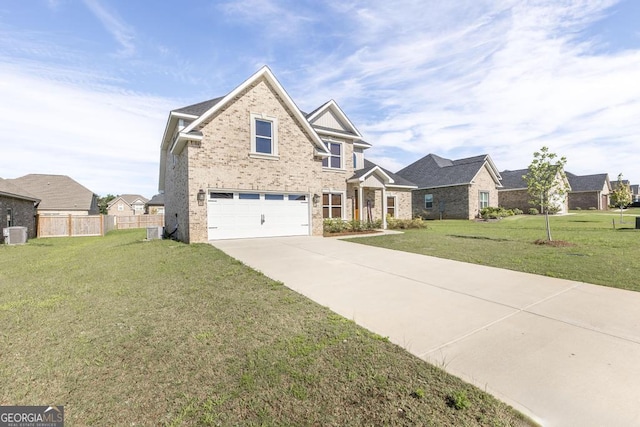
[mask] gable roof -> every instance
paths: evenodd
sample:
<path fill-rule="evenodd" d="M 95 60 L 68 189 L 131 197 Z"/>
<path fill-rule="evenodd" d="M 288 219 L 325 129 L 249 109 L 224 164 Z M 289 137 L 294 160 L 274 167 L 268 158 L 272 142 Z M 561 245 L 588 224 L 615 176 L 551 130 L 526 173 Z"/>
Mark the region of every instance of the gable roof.
<path fill-rule="evenodd" d="M 611 186 L 609 179 L 608 174 L 596 174 L 579 176 L 569 172 L 565 172 L 573 193 L 575 192 L 602 191 L 606 185 L 610 190 Z"/>
<path fill-rule="evenodd" d="M 31 174 L 11 180 L 12 183 L 26 190 L 40 199 L 39 210 L 71 210 L 89 211 L 92 209 L 95 195 L 92 191 L 83 186 L 71 178 L 65 175 Z"/>
<path fill-rule="evenodd" d="M 389 187 L 410 188 L 418 188 L 415 184 L 404 178 L 385 169 L 366 159 L 365 159 L 363 168 L 356 171 L 356 172 L 352 177 L 347 180 L 347 182 L 361 182 L 365 181 L 367 177 L 377 172 L 383 177 L 385 186 Z"/>
<path fill-rule="evenodd" d="M 345 136 L 355 140 L 362 140 L 362 136 L 360 133 L 336 102 L 332 99 L 305 116 L 308 121 L 319 134 L 331 136 L 332 135 L 343 137 Z M 323 127 L 316 122 L 325 115 L 331 115 L 339 125 L 341 129 L 337 129 L 332 127 Z M 369 146 L 371 144 L 365 143 Z"/>
<path fill-rule="evenodd" d="M 36 202 L 41 201 L 37 197 L 23 189 L 22 189 L 8 180 L 0 178 L 0 195 L 4 195 L 4 196 Z"/>
<path fill-rule="evenodd" d="M 485 154 L 472 157 L 455 160 L 447 159 L 433 154 L 429 154 L 397 172 L 398 175 L 416 184 L 418 188 L 431 188 L 470 184 L 474 179 L 482 168 L 485 166 L 498 186 L 500 186 L 500 174 L 494 164 L 489 155 Z"/>
<path fill-rule="evenodd" d="M 175 110 L 170 112 L 163 136 L 161 147 L 159 190 L 164 190 L 164 182 L 167 152 L 180 153 L 189 140 L 202 140 L 202 134 L 199 127 L 205 124 L 210 118 L 227 105 L 234 102 L 234 98 L 259 80 L 264 79 L 273 89 L 293 115 L 301 127 L 308 135 L 315 147 L 315 153 L 323 158 L 330 155 L 328 149 L 316 131 L 267 66 L 263 67 L 225 96 L 205 101 Z M 180 118 L 194 119 L 184 128 L 179 130 L 174 139 L 172 130 Z"/>
<path fill-rule="evenodd" d="M 109 207 L 113 206 L 116 202 L 120 200 L 124 201 L 127 205 L 131 206 L 133 204 L 138 200 L 145 204 L 148 202 L 148 199 L 140 195 L 134 194 L 122 194 L 110 201 L 107 206 Z"/>

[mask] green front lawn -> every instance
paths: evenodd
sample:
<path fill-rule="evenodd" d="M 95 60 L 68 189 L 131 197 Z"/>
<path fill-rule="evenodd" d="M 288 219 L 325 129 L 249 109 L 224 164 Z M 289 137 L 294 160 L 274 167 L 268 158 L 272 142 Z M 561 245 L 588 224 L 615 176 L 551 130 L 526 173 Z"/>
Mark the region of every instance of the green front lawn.
<path fill-rule="evenodd" d="M 170 241 L 143 242 L 144 230 L 113 232 L 102 238 L 37 239 L 23 246 L 0 246 L 0 405 L 64 405 L 68 425 L 124 426 L 147 425 L 483 425 L 532 425 L 523 416 L 484 392 L 415 357 L 381 337 L 371 333 L 234 260 L 209 245 L 187 245 Z"/>
<path fill-rule="evenodd" d="M 624 212 L 624 223 L 620 223 L 620 214 L 615 212 L 575 211 L 568 215 L 550 217 L 553 240 L 568 242 L 568 246 L 554 247 L 534 244 L 535 240 L 547 238 L 543 215 L 534 216 L 524 215 L 510 217 L 494 222 L 481 222 L 457 220 L 429 221 L 426 230 L 408 230 L 403 234 L 361 238 L 351 240 L 354 242 L 479 264 L 608 286 L 640 291 L 640 230 L 635 229 L 635 218 L 640 215 L 640 209 L 629 209 Z"/>

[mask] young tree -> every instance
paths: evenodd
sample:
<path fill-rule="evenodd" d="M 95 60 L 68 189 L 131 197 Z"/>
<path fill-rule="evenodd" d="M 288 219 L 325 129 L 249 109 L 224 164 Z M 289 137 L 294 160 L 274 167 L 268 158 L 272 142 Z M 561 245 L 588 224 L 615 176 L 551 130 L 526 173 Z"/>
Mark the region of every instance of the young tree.
<path fill-rule="evenodd" d="M 610 194 L 611 201 L 614 206 L 618 206 L 620 209 L 620 222 L 623 223 L 623 208 L 628 205 L 632 201 L 632 197 L 631 193 L 630 188 L 622 179 L 623 176 L 621 172 L 618 176 L 617 186 Z"/>
<path fill-rule="evenodd" d="M 567 193 L 570 189 L 564 171 L 564 167 L 567 161 L 565 157 L 559 157 L 554 153 L 550 153 L 548 147 L 543 146 L 540 151 L 534 152 L 534 158 L 528 169 L 528 173 L 522 177 L 527 183 L 528 191 L 532 199 L 530 203 L 537 206 L 544 212 L 547 232 L 547 240 L 552 241 L 551 231 L 549 217 L 549 211 L 557 209 L 557 204 L 564 201 Z"/>

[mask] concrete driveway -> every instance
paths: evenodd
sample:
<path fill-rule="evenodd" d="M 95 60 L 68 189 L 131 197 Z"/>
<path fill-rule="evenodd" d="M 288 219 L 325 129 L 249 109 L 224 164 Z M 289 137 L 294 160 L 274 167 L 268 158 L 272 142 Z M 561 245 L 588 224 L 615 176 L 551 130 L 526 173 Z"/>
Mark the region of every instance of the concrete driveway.
<path fill-rule="evenodd" d="M 332 238 L 310 237 L 274 238 L 215 241 L 211 243 L 231 256 L 317 302 L 400 345 L 412 353 L 484 389 L 546 426 L 625 426 L 640 425 L 640 293 L 539 276 L 361 245 Z"/>

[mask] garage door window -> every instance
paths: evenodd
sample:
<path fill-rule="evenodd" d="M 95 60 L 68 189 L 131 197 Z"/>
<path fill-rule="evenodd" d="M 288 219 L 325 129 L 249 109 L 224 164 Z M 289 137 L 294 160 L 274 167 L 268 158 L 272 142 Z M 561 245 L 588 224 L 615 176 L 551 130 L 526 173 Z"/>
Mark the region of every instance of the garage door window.
<path fill-rule="evenodd" d="M 323 193 L 323 218 L 342 218 L 342 193 Z"/>
<path fill-rule="evenodd" d="M 211 192 L 210 195 L 210 199 L 233 199 L 233 193 L 225 193 L 215 192 Z"/>
<path fill-rule="evenodd" d="M 259 200 L 260 198 L 260 194 L 256 193 L 240 193 L 239 195 L 239 199 L 242 200 Z"/>
<path fill-rule="evenodd" d="M 284 195 L 280 194 L 265 194 L 265 200 L 284 200 Z"/>
<path fill-rule="evenodd" d="M 305 201 L 306 199 L 306 195 L 288 195 L 288 200 L 291 201 Z"/>

